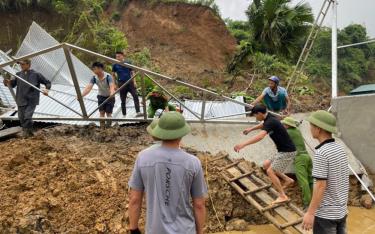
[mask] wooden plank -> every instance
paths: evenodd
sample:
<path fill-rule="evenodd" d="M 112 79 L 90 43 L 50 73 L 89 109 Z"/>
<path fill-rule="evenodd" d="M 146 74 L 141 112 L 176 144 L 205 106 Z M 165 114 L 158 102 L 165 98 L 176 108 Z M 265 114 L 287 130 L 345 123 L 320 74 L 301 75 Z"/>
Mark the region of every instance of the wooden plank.
<path fill-rule="evenodd" d="M 249 203 L 257 209 L 260 210 L 263 208 L 255 199 L 250 196 L 248 196 L 244 194 L 244 190 L 237 184 L 233 182 L 230 182 L 230 179 L 223 173 L 221 173 L 223 177 L 239 194 Z M 262 213 L 268 220 L 280 229 L 282 230 L 281 228 L 281 224 L 268 212 L 264 212 L 266 213 Z M 289 234 L 289 232 L 282 232 Z"/>
<path fill-rule="evenodd" d="M 259 191 L 268 189 L 272 186 L 270 185 L 265 185 L 260 187 L 259 187 L 256 189 L 250 191 L 246 191 L 245 194 L 246 195 L 247 195 L 259 192 Z"/>
<path fill-rule="evenodd" d="M 240 160 L 234 162 L 228 165 L 221 169 L 221 171 L 223 171 L 235 166 L 244 161 L 244 159 L 240 159 Z"/>
<path fill-rule="evenodd" d="M 301 217 L 297 215 L 297 214 L 290 211 L 284 207 L 279 207 L 274 209 L 275 212 L 287 222 L 291 219 L 296 219 Z M 268 194 L 262 190 L 254 195 L 257 196 L 257 197 L 268 205 L 271 205 L 274 199 Z M 259 187 L 257 185 L 252 182 L 249 178 L 243 178 L 239 180 L 240 183 L 248 189 L 251 190 L 256 189 Z M 241 175 L 243 172 L 247 172 L 245 170 L 241 172 L 241 170 L 233 167 L 226 170 L 232 175 L 236 177 Z M 295 233 L 303 233 L 303 231 L 301 227 L 294 227 L 293 225 Z M 287 231 L 286 229 L 283 231 Z M 280 228 L 279 225 L 278 228 Z"/>
<path fill-rule="evenodd" d="M 293 225 L 299 224 L 303 222 L 303 218 L 299 218 L 299 219 L 292 221 L 288 223 L 284 224 L 281 225 L 281 229 L 284 229 L 290 226 L 295 226 Z"/>
<path fill-rule="evenodd" d="M 12 128 L 8 128 L 0 131 L 0 139 L 12 136 L 17 134 L 22 131 L 22 128 L 20 127 L 10 127 Z"/>
<path fill-rule="evenodd" d="M 248 172 L 244 174 L 242 174 L 242 175 L 231 179 L 230 182 L 233 182 L 240 179 L 248 176 L 252 174 L 254 171 L 250 171 L 252 172 Z"/>
<path fill-rule="evenodd" d="M 212 162 L 227 158 L 228 156 L 229 158 L 229 155 L 225 155 L 223 156 L 217 157 L 209 161 L 209 163 Z"/>
<path fill-rule="evenodd" d="M 282 203 L 272 204 L 268 206 L 263 208 L 261 211 L 263 212 L 274 209 L 281 206 L 285 205 L 286 201 L 285 203 Z"/>
<path fill-rule="evenodd" d="M 288 203 L 290 204 L 288 206 L 299 215 L 303 217 L 304 216 L 304 212 L 302 210 L 292 203 Z M 266 184 L 263 180 L 262 180 L 254 175 L 251 175 L 251 178 L 255 180 L 258 183 L 267 185 Z M 271 187 L 269 190 L 270 192 L 276 196 L 278 195 L 278 193 L 275 189 Z"/>

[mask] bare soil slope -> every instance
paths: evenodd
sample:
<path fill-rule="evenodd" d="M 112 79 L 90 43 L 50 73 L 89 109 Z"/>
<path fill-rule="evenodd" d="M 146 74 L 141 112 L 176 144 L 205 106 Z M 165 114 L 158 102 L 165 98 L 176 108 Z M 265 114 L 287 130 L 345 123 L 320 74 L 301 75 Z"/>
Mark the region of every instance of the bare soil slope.
<path fill-rule="evenodd" d="M 206 82 L 214 81 L 218 74 L 225 69 L 228 62 L 235 53 L 236 42 L 227 29 L 224 22 L 207 7 L 200 6 L 182 3 L 168 3 L 149 4 L 144 1 L 136 1 L 132 0 L 127 4 L 122 13 L 122 16 L 118 26 L 126 35 L 130 46 L 130 50 L 140 50 L 145 47 L 150 48 L 153 61 L 160 68 L 161 72 L 199 84 L 203 78 L 208 77 Z"/>

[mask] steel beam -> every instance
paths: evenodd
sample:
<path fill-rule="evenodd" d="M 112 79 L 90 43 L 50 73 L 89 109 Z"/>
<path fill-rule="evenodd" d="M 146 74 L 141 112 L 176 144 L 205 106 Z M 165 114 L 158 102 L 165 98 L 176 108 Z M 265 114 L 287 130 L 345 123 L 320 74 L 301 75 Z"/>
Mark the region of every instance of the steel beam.
<path fill-rule="evenodd" d="M 144 76 L 146 75 L 143 73 L 141 75 L 141 84 L 142 98 L 142 102 L 143 114 L 145 121 L 148 117 L 147 112 L 146 101 L 147 103 L 146 99 L 146 95 L 147 95 L 146 93 L 145 80 Z"/>
<path fill-rule="evenodd" d="M 251 111 L 246 112 L 227 115 L 222 116 L 218 116 L 205 119 L 207 120 L 219 119 L 223 118 L 232 117 L 243 115 L 246 115 L 251 113 Z"/>
<path fill-rule="evenodd" d="M 87 113 L 83 99 L 80 88 L 77 76 L 75 70 L 70 50 L 68 48 L 64 47 L 64 52 L 72 79 L 77 96 L 77 98 L 79 102 L 82 113 L 84 118 L 88 118 Z"/>
<path fill-rule="evenodd" d="M 22 59 L 27 59 L 38 56 L 39 55 L 43 54 L 59 49 L 63 47 L 63 46 L 64 45 L 60 44 L 35 52 L 19 57 L 16 58 L 12 57 L 12 60 L 7 62 L 3 63 L 0 64 L 0 68 L 2 68 L 6 66 L 11 65 L 15 63 L 24 60 Z"/>
<path fill-rule="evenodd" d="M 79 117 L 33 117 L 34 122 L 35 121 L 71 121 L 96 122 L 104 120 L 110 120 L 116 122 L 151 122 L 154 120 L 151 118 L 146 119 L 140 118 L 92 118 L 86 119 Z M 187 119 L 186 121 L 189 123 L 210 124 L 247 124 L 245 125 L 254 124 L 259 124 L 258 122 L 246 120 L 213 120 L 209 121 L 193 120 Z M 10 121 L 14 121 L 18 120 L 18 117 L 14 116 L 9 116 L 5 117 L 1 117 L 2 120 Z"/>

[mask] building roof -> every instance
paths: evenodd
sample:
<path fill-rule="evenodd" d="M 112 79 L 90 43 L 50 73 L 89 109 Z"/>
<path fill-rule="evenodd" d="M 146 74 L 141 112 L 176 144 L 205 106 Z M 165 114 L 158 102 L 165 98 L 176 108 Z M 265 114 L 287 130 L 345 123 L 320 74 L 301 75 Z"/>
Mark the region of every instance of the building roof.
<path fill-rule="evenodd" d="M 351 95 L 357 95 L 366 94 L 375 93 L 375 84 L 369 84 L 367 85 L 363 85 L 358 87 L 350 92 Z"/>

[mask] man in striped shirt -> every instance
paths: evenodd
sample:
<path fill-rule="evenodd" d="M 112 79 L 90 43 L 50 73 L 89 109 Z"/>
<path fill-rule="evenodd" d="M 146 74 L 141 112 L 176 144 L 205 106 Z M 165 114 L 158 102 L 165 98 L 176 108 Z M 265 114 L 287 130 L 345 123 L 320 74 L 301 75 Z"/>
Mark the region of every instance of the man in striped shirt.
<path fill-rule="evenodd" d="M 321 143 L 316 147 L 316 151 L 313 161 L 313 175 L 315 182 L 312 200 L 303 220 L 303 229 L 308 230 L 313 229 L 313 234 L 346 234 L 346 228 L 347 207 L 349 187 L 349 179 L 348 158 L 342 146 L 336 143 L 331 134 L 337 133 L 336 120 L 334 116 L 326 111 L 316 111 L 307 119 L 310 123 L 312 136 Z"/>

